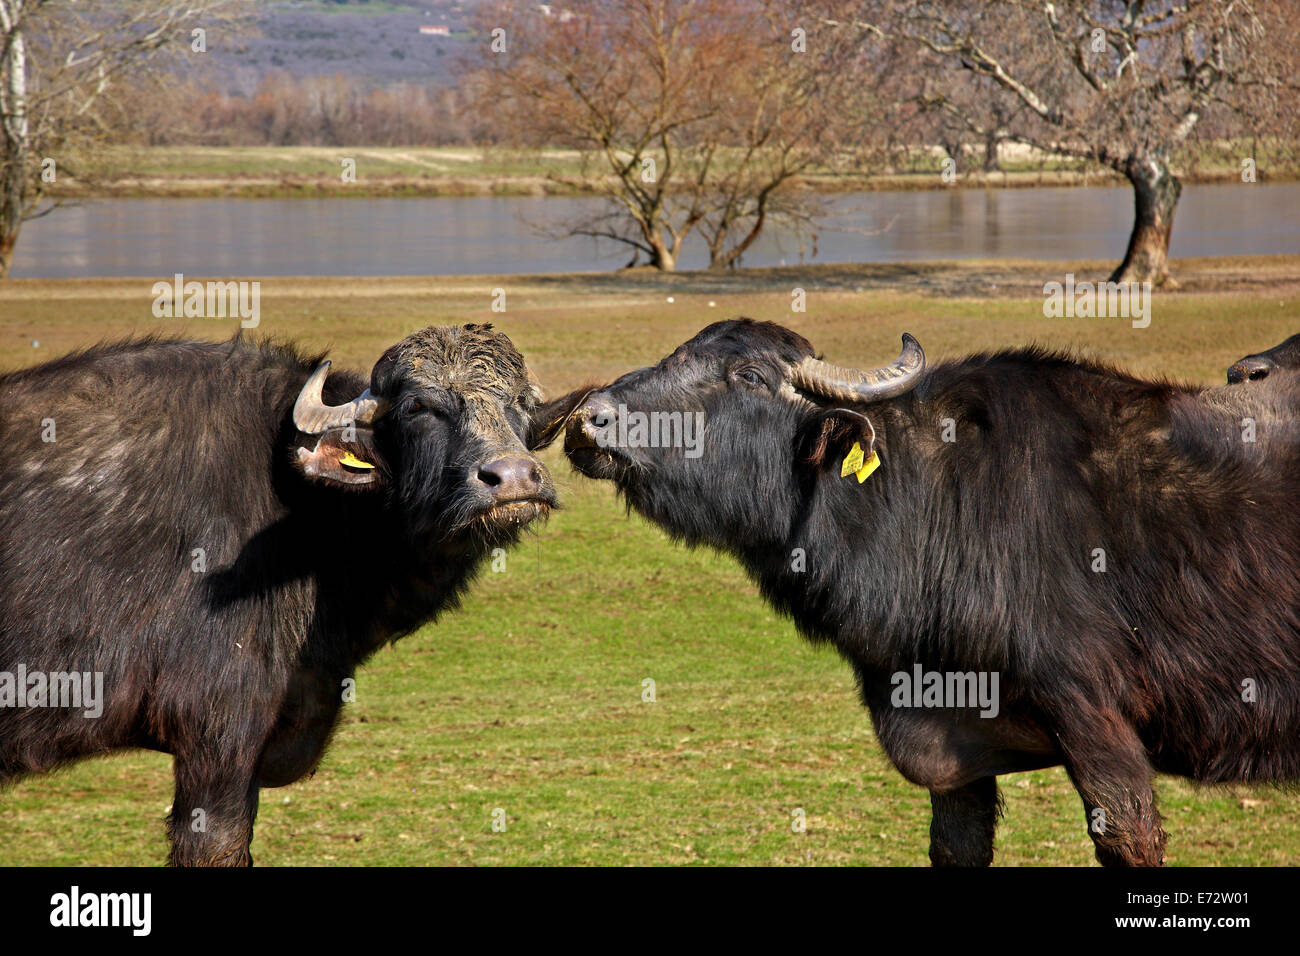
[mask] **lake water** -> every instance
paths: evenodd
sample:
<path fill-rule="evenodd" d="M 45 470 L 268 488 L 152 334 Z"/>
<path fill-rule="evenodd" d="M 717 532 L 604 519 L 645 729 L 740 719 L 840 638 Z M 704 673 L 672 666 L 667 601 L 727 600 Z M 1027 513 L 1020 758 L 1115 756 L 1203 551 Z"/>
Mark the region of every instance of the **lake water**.
<path fill-rule="evenodd" d="M 619 268 L 631 259 L 628 248 L 586 239 L 554 239 L 540 234 L 597 207 L 589 198 L 497 198 L 266 200 L 113 199 L 63 208 L 22 228 L 13 277 L 169 276 L 178 272 L 196 276 L 494 274 L 599 271 Z M 863 193 L 833 197 L 833 215 L 817 229 L 816 242 L 773 228 L 744 256 L 746 267 L 806 263 L 914 261 L 990 257 L 1121 259 L 1134 213 L 1132 191 L 1123 188 L 1079 187 Z M 1300 183 L 1188 186 L 1177 211 L 1171 254 L 1177 256 L 1300 253 Z M 708 262 L 702 243 L 688 244 L 681 268 L 701 268 Z"/>

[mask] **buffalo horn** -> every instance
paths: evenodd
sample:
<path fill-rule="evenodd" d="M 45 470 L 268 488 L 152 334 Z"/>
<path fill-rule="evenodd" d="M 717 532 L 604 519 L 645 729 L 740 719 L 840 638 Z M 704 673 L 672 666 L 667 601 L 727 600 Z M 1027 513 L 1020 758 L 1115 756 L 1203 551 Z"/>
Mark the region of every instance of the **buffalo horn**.
<path fill-rule="evenodd" d="M 869 371 L 842 367 L 810 357 L 804 359 L 792 368 L 789 378 L 792 384 L 803 391 L 835 401 L 864 402 L 884 400 L 907 392 L 917 384 L 925 368 L 925 358 L 921 345 L 909 334 L 903 333 L 903 348 L 899 358 L 887 366 Z"/>
<path fill-rule="evenodd" d="M 330 406 L 323 403 L 323 388 L 331 365 L 330 361 L 324 361 L 314 370 L 301 390 L 293 409 L 293 422 L 302 433 L 317 435 L 333 428 L 346 426 L 350 424 L 363 425 L 370 424 L 387 410 L 388 404 L 385 400 L 375 397 L 368 388 L 357 398 L 341 406 Z"/>

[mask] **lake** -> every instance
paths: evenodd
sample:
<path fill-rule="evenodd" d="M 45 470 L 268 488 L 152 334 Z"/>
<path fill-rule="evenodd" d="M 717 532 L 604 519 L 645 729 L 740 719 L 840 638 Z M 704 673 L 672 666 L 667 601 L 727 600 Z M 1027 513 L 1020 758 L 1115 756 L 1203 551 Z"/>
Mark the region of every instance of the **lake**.
<path fill-rule="evenodd" d="M 508 274 L 614 270 L 630 261 L 629 248 L 582 238 L 556 239 L 540 234 L 597 208 L 595 200 L 578 198 L 493 197 L 484 198 L 268 200 L 250 199 L 112 199 L 65 208 L 24 225 L 11 275 L 19 277 L 169 276 L 178 272 L 196 276 Z M 1120 260 L 1124 254 L 1133 214 L 1132 191 L 1122 187 L 1045 188 L 862 193 L 831 197 L 832 215 L 818 227 L 815 240 L 772 228 L 745 254 L 745 267 L 808 263 L 916 261 L 991 257 Z M 1300 253 L 1300 183 L 1187 186 L 1177 211 L 1171 255 L 1192 256 Z M 681 268 L 701 268 L 708 262 L 702 242 L 688 243 Z"/>

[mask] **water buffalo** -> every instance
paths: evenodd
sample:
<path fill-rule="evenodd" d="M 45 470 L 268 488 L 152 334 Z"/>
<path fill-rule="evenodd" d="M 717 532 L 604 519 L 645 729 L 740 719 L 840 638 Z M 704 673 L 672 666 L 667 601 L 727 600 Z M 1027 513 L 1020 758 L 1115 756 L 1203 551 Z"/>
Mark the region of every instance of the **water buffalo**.
<path fill-rule="evenodd" d="M 1292 369 L 1300 367 L 1300 333 L 1290 337 L 1267 351 L 1246 356 L 1234 363 L 1227 371 L 1227 380 L 1229 384 L 1238 384 L 1245 381 L 1257 381 L 1266 377 L 1278 368 Z"/>
<path fill-rule="evenodd" d="M 1300 447 L 1290 426 L 1300 408 L 1300 379 L 1279 376 L 1255 388 L 1206 389 L 1135 378 L 1109 366 L 1033 348 L 980 355 L 926 369 L 922 349 L 910 336 L 898 361 L 870 372 L 820 362 L 807 339 L 781 326 L 741 319 L 710 325 L 655 366 L 630 373 L 588 397 L 566 426 L 566 452 L 581 473 L 612 481 L 631 506 L 681 540 L 712 545 L 736 556 L 766 598 L 812 640 L 832 643 L 852 666 L 885 753 L 906 778 L 932 793 L 931 860 L 935 865 L 986 865 L 992 861 L 1000 774 L 1064 764 L 1082 799 L 1097 858 L 1104 864 L 1161 864 L 1166 840 L 1151 787 L 1155 770 L 1201 781 L 1293 781 L 1300 778 L 1300 520 Z M 695 453 L 673 437 L 694 416 L 705 426 Z"/>
<path fill-rule="evenodd" d="M 552 478 L 530 451 L 554 438 L 567 406 L 546 403 L 510 339 L 485 324 L 417 331 L 384 353 L 366 380 L 289 348 L 264 344 L 142 340 L 95 348 L 0 378 L 0 767 L 0 783 L 118 748 L 145 747 L 174 755 L 175 790 L 169 825 L 173 865 L 247 865 L 259 788 L 287 785 L 315 769 L 337 720 L 347 680 L 373 651 L 455 605 L 487 553 L 514 541 L 522 528 L 557 505 Z"/>

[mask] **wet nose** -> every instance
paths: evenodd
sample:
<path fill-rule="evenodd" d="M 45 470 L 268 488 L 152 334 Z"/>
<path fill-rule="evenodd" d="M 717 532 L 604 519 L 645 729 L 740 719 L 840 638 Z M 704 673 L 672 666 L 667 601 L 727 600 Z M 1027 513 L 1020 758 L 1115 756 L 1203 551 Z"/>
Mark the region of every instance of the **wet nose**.
<path fill-rule="evenodd" d="M 604 432 L 616 420 L 616 410 L 612 402 L 601 394 L 588 397 L 571 418 L 566 437 L 566 447 L 570 449 L 584 447 L 597 447 Z"/>
<path fill-rule="evenodd" d="M 526 456 L 503 456 L 479 467 L 476 476 L 477 482 L 486 487 L 496 501 L 501 502 L 536 497 L 541 491 L 541 468 L 535 460 Z"/>
<path fill-rule="evenodd" d="M 1249 356 L 1239 361 L 1228 369 L 1227 378 L 1229 384 L 1236 384 L 1248 380 L 1254 381 L 1266 378 L 1277 365 L 1272 360 L 1261 356 Z"/>

